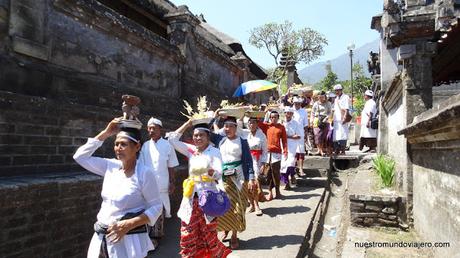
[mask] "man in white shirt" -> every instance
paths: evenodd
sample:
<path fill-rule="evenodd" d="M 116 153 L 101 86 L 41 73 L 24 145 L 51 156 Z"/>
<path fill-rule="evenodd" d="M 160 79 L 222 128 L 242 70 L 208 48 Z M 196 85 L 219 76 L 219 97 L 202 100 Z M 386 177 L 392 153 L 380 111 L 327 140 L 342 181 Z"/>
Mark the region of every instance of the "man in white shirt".
<path fill-rule="evenodd" d="M 375 117 L 377 112 L 375 100 L 374 102 L 373 97 L 373 92 L 370 90 L 366 90 L 364 97 L 366 101 L 363 109 L 361 115 L 361 131 L 360 136 L 359 149 L 362 150 L 364 146 L 370 147 L 366 152 L 374 152 L 377 145 L 377 129 L 371 128 L 371 119 Z"/>
<path fill-rule="evenodd" d="M 303 169 L 303 165 L 305 154 L 305 136 L 308 129 L 309 122 L 308 119 L 308 114 L 307 110 L 301 107 L 303 100 L 301 97 L 294 97 L 293 100 L 294 104 L 293 117 L 292 119 L 297 122 L 300 126 L 301 127 L 301 131 L 299 142 L 295 156 L 297 160 L 298 167 L 299 173 L 302 177 L 304 174 Z"/>
<path fill-rule="evenodd" d="M 342 85 L 338 84 L 334 86 L 334 89 L 336 97 L 334 103 L 333 128 L 334 129 L 333 134 L 333 138 L 335 153 L 337 155 L 341 154 L 345 154 L 345 150 L 347 142 L 348 136 L 349 126 L 349 122 L 345 121 L 350 108 L 349 106 L 350 100 L 349 96 L 343 93 Z"/>
<path fill-rule="evenodd" d="M 175 151 L 168 141 L 162 138 L 162 121 L 152 117 L 148 122 L 147 127 L 148 132 L 151 139 L 143 144 L 139 158 L 139 162 L 144 165 L 152 168 L 153 175 L 158 186 L 161 200 L 163 204 L 163 213 L 157 221 L 150 234 L 156 248 L 159 238 L 164 236 L 163 226 L 165 217 L 170 219 L 171 215 L 171 212 L 169 195 L 174 191 L 174 167 L 179 165 Z"/>

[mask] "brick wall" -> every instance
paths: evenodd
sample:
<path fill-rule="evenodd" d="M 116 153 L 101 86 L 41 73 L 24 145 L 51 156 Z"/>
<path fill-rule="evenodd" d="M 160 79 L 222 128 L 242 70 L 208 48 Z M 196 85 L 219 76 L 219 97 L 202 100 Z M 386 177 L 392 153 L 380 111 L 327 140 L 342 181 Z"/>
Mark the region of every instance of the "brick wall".
<path fill-rule="evenodd" d="M 72 156 L 78 146 L 86 142 L 86 138 L 95 136 L 116 114 L 121 115 L 121 111 L 113 109 L 63 102 L 46 98 L 15 94 L 8 92 L 0 91 L 0 106 L 3 111 L 0 115 L 0 168 L 0 176 L 9 176 L 31 174 L 43 174 L 57 172 L 82 170 L 73 160 Z M 107 157 L 113 157 L 113 142 L 109 140 L 97 154 Z M 180 121 L 170 119 L 164 124 L 167 129 L 175 128 Z M 141 119 L 145 124 L 149 116 L 143 115 Z M 143 140 L 147 140 L 145 130 Z"/>

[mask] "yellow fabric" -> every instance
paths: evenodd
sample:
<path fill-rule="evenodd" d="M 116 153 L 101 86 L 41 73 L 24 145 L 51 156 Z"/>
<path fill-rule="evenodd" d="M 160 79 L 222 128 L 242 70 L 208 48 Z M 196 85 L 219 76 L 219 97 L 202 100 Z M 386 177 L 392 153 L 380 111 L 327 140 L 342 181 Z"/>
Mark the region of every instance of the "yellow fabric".
<path fill-rule="evenodd" d="M 215 180 L 214 179 L 208 176 L 204 175 L 202 176 L 189 176 L 188 178 L 184 180 L 183 185 L 183 196 L 189 198 L 191 198 L 194 190 L 195 182 L 212 182 Z"/>
<path fill-rule="evenodd" d="M 317 117 L 315 117 L 313 121 L 313 127 L 318 127 L 319 123 L 319 118 Z"/>

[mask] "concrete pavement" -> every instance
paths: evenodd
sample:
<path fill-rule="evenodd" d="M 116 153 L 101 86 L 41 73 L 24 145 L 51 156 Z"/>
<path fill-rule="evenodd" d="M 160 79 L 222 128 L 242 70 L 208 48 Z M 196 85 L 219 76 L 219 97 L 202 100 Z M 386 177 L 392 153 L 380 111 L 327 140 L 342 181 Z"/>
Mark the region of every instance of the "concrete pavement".
<path fill-rule="evenodd" d="M 228 257 L 275 258 L 296 257 L 303 242 L 306 232 L 316 208 L 324 191 L 324 188 L 298 187 L 290 191 L 281 191 L 285 197 L 281 200 L 274 200 L 270 202 L 261 203 L 264 215 L 259 217 L 252 213 L 248 213 L 246 217 L 247 223 L 246 231 L 239 234 L 240 244 L 240 249 L 235 251 Z M 179 257 L 179 221 L 176 217 L 167 221 L 166 228 L 167 236 L 162 240 L 158 249 L 148 256 L 149 258 L 158 257 L 165 257 L 170 258 Z"/>

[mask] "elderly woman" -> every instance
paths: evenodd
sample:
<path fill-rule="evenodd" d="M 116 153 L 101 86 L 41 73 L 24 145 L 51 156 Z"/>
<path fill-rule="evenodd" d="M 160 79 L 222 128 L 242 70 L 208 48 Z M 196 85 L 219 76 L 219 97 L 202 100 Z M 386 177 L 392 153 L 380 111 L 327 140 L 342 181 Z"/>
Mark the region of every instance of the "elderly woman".
<path fill-rule="evenodd" d="M 313 123 L 313 127 L 316 145 L 318 146 L 320 156 L 326 156 L 328 151 L 327 148 L 327 139 L 329 127 L 329 119 L 332 113 L 332 108 L 331 104 L 327 100 L 326 94 L 323 90 L 319 95 L 318 100 L 314 104 L 312 108 L 312 112 L 311 114 Z"/>
<path fill-rule="evenodd" d="M 169 134 L 169 141 L 178 152 L 186 156 L 189 160 L 189 178 L 184 181 L 183 198 L 178 212 L 178 216 L 181 220 L 180 253 L 182 257 L 226 257 L 231 251 L 217 238 L 217 218 L 204 213 L 198 202 L 198 197 L 204 190 L 218 191 L 217 184 L 222 178 L 222 159 L 219 150 L 210 145 L 210 131 L 207 124 L 201 124 L 195 125 L 193 133 L 193 144 L 188 144 L 179 140 L 182 135 L 192 124 L 192 120 L 189 120 L 174 132 Z M 199 168 L 204 168 L 205 174 L 196 175 Z"/>
<path fill-rule="evenodd" d="M 245 230 L 246 226 L 245 214 L 247 206 L 247 195 L 246 182 L 249 182 L 248 187 L 252 191 L 255 184 L 255 179 L 253 167 L 252 158 L 247 140 L 246 140 L 237 135 L 237 122 L 235 117 L 229 116 L 224 121 L 224 128 L 225 136 L 214 134 L 214 144 L 219 147 L 223 162 L 223 179 L 225 191 L 228 195 L 231 202 L 231 208 L 225 215 L 219 218 L 218 231 L 225 231 L 225 238 L 230 230 L 232 233 L 230 243 L 231 250 L 239 248 L 239 242 L 236 234 Z"/>
<path fill-rule="evenodd" d="M 114 119 L 96 137 L 88 139 L 87 143 L 80 147 L 73 156 L 77 163 L 89 171 L 104 177 L 101 194 L 102 198 L 102 205 L 97 217 L 97 221 L 94 226 L 95 230 L 88 251 L 87 258 L 94 258 L 100 257 L 119 258 L 123 257 L 135 258 L 142 258 L 147 256 L 148 251 L 155 249 L 148 235 L 146 224 L 153 226 L 160 215 L 162 210 L 162 204 L 155 180 L 148 169 L 137 162 L 137 154 L 141 148 L 139 130 L 128 128 L 119 129 L 119 119 Z M 93 157 L 93 153 L 100 147 L 107 138 L 116 134 L 114 148 L 116 159 Z"/>

